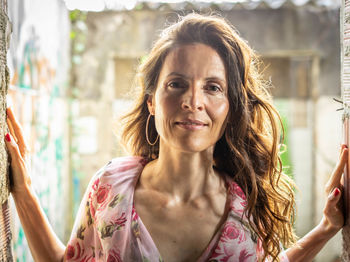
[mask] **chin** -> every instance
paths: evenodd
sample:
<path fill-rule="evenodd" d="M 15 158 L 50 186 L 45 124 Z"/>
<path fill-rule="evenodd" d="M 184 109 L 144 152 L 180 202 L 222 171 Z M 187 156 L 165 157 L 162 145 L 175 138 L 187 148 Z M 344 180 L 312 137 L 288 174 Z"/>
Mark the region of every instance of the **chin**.
<path fill-rule="evenodd" d="M 181 145 L 180 144 L 179 149 L 185 153 L 198 153 L 210 150 L 213 150 L 214 147 L 215 146 L 206 144 L 207 145 L 201 144 L 189 143 L 185 143 Z"/>

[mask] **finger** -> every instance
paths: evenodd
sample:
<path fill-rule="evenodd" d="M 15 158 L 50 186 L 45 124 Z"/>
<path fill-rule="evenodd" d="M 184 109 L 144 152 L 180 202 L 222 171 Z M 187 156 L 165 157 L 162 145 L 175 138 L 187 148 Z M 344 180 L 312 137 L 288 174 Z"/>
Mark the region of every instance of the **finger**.
<path fill-rule="evenodd" d="M 15 133 L 10 119 L 7 117 L 6 119 L 10 133 L 14 138 L 14 139 L 16 142 L 17 144 L 18 140 L 15 136 Z"/>
<path fill-rule="evenodd" d="M 7 122 L 9 126 L 10 131 L 12 136 L 16 138 L 17 142 L 19 140 L 16 137 L 16 132 L 15 128 L 17 127 L 21 128 L 20 125 L 17 120 L 11 108 L 7 108 L 6 110 L 7 114 Z"/>
<path fill-rule="evenodd" d="M 325 214 L 330 216 L 334 215 L 334 212 L 342 209 L 339 209 L 338 203 L 341 198 L 341 194 L 342 194 L 340 189 L 336 187 L 332 191 L 328 196 L 328 198 L 325 206 L 324 211 Z"/>
<path fill-rule="evenodd" d="M 8 150 L 10 154 L 11 159 L 22 158 L 22 156 L 21 154 L 18 146 L 13 139 L 13 136 L 9 133 L 8 132 L 5 136 L 5 143 Z"/>
<path fill-rule="evenodd" d="M 340 158 L 329 180 L 326 185 L 325 190 L 327 194 L 329 194 L 331 190 L 332 190 L 340 185 L 340 181 L 344 170 L 345 164 L 347 163 L 348 159 L 348 150 L 347 148 L 343 148 Z"/>
<path fill-rule="evenodd" d="M 341 144 L 341 146 L 339 152 L 339 158 L 340 158 L 343 150 L 344 149 L 349 147 L 345 144 Z"/>
<path fill-rule="evenodd" d="M 12 108 L 7 108 L 7 114 L 10 120 L 14 131 L 14 137 L 16 137 L 18 146 L 23 157 L 28 153 L 28 148 L 24 138 L 22 128 L 18 121 L 16 119 L 11 109 Z"/>
<path fill-rule="evenodd" d="M 20 145 L 19 141 L 15 134 L 14 128 L 10 119 L 8 118 L 10 117 L 7 117 L 7 121 L 6 119 L 8 125 L 11 136 L 13 141 L 17 144 L 22 157 L 25 158 L 26 155 L 28 150 L 26 149 L 25 144 L 23 148 L 23 145 Z"/>
<path fill-rule="evenodd" d="M 337 187 L 335 187 L 329 195 L 328 197 L 328 201 L 330 201 L 334 203 L 334 202 L 337 203 L 340 198 L 341 194 L 341 190 Z"/>

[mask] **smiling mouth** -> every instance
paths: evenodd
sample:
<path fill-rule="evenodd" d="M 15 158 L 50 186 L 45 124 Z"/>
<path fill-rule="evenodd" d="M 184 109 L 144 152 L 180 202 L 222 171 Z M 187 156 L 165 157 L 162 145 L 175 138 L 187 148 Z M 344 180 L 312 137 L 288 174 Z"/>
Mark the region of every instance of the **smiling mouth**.
<path fill-rule="evenodd" d="M 191 125 L 200 125 L 204 126 L 208 125 L 200 121 L 196 120 L 184 120 L 186 121 L 181 121 L 175 122 L 176 124 Z"/>
<path fill-rule="evenodd" d="M 197 130 L 202 128 L 208 126 L 208 125 L 200 121 L 178 121 L 180 122 L 175 122 L 175 124 L 186 129 Z"/>
<path fill-rule="evenodd" d="M 204 127 L 204 124 L 191 122 L 177 122 L 177 124 L 190 125 L 203 125 Z"/>

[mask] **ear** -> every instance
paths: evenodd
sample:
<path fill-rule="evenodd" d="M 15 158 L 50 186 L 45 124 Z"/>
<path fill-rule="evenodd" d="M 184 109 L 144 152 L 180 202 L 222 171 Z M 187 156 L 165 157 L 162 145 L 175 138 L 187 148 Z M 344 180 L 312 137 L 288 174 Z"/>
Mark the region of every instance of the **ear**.
<path fill-rule="evenodd" d="M 154 96 L 153 95 L 149 95 L 147 100 L 147 104 L 148 108 L 150 114 L 153 115 L 155 114 L 154 100 Z"/>

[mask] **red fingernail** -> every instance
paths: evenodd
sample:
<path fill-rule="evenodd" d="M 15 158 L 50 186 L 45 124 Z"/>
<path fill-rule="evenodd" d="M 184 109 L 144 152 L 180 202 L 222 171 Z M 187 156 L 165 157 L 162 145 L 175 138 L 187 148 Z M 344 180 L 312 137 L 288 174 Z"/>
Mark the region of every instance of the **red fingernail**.
<path fill-rule="evenodd" d="M 339 195 L 340 191 L 337 187 L 334 192 L 334 195 L 335 197 Z"/>
<path fill-rule="evenodd" d="M 8 132 L 5 136 L 6 139 L 9 143 L 11 140 L 11 139 L 9 134 Z"/>

